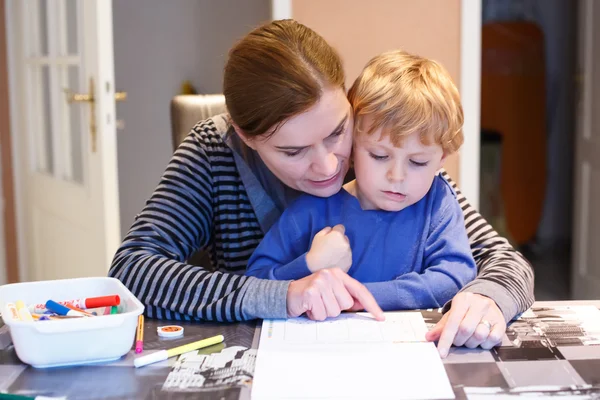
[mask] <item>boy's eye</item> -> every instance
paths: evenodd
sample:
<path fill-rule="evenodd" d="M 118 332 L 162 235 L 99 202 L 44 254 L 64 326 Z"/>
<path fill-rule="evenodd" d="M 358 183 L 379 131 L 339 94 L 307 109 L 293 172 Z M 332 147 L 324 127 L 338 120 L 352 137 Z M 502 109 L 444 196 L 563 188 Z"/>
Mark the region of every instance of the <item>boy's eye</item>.
<path fill-rule="evenodd" d="M 410 160 L 411 164 L 416 165 L 414 166 L 422 167 L 427 166 L 428 162 L 427 161 L 425 162 L 419 162 L 412 160 Z"/>
<path fill-rule="evenodd" d="M 375 160 L 379 160 L 378 161 L 384 160 L 388 158 L 388 156 L 384 155 L 383 156 L 379 155 L 369 152 L 369 156 Z"/>

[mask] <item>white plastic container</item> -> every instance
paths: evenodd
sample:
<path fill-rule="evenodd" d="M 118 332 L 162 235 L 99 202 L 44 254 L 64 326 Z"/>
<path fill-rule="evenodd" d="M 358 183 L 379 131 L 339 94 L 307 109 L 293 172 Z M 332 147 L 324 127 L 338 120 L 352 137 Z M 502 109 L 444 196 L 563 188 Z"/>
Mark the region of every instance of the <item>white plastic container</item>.
<path fill-rule="evenodd" d="M 37 368 L 64 366 L 111 361 L 120 358 L 130 350 L 135 338 L 138 316 L 143 313 L 144 307 L 130 291 L 117 279 L 106 277 L 85 278 L 19 283 L 0 286 L 0 308 L 4 322 L 9 327 L 16 352 L 20 360 Z M 119 314 L 108 315 L 85 318 L 28 322 L 15 320 L 8 311 L 7 303 L 21 300 L 28 304 L 44 303 L 50 299 L 57 301 L 109 295 L 118 294 L 120 298 Z"/>

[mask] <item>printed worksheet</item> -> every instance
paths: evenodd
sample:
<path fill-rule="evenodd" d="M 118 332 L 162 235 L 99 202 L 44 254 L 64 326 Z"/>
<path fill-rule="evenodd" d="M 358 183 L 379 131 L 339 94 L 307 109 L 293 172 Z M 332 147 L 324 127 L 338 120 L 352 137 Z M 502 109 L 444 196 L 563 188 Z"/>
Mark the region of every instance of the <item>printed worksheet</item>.
<path fill-rule="evenodd" d="M 366 398 L 421 399 L 454 399 L 454 394 L 435 345 L 425 341 L 426 326 L 419 312 L 395 312 L 386 314 L 386 320 L 382 322 L 376 320 L 366 313 L 348 314 L 321 322 L 311 321 L 305 318 L 285 320 L 267 320 L 263 321 L 252 391 L 252 399 L 362 399 Z"/>

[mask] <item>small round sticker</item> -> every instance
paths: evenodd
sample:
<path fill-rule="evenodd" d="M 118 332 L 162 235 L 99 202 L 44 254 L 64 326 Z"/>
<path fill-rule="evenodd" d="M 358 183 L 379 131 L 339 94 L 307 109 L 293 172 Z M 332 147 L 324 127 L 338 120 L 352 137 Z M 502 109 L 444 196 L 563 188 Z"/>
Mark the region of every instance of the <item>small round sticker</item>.
<path fill-rule="evenodd" d="M 168 337 L 170 338 L 175 337 L 182 336 L 184 332 L 184 328 L 180 326 L 174 325 L 169 325 L 167 326 L 157 327 L 157 332 L 160 337 Z"/>

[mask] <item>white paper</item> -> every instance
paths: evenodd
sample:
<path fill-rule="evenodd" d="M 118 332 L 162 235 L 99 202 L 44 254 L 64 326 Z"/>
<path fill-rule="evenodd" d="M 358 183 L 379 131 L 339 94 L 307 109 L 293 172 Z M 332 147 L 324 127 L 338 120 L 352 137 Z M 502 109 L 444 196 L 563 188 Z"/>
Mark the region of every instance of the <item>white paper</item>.
<path fill-rule="evenodd" d="M 420 313 L 415 312 L 386 313 L 386 320 L 382 322 L 376 321 L 368 313 L 344 314 L 337 318 L 318 323 L 304 318 L 285 320 L 267 320 L 263 321 L 252 391 L 252 399 L 258 400 L 275 399 L 358 399 L 372 398 L 415 399 L 454 399 L 454 394 L 435 345 L 425 341 L 426 326 Z"/>

